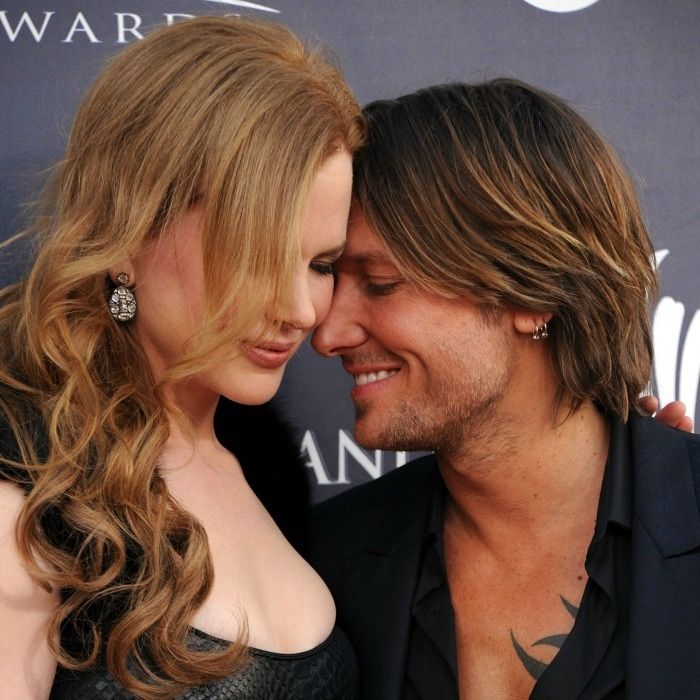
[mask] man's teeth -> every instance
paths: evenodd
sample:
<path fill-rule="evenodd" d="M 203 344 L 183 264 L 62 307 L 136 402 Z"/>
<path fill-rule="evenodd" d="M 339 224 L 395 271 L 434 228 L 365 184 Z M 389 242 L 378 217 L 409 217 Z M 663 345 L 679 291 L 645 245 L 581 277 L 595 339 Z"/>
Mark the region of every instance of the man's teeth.
<path fill-rule="evenodd" d="M 362 373 L 355 375 L 355 386 L 361 386 L 373 382 L 389 378 L 390 377 L 397 373 L 397 370 L 382 370 L 375 373 Z"/>

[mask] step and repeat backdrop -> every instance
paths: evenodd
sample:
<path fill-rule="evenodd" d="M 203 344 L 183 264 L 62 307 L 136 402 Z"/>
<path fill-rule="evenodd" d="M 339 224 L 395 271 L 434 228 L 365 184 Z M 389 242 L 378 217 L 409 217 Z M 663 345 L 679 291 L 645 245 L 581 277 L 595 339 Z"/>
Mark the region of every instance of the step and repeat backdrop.
<path fill-rule="evenodd" d="M 361 102 L 396 96 L 430 84 L 457 80 L 472 81 L 512 75 L 564 97 L 610 139 L 635 177 L 656 249 L 661 281 L 661 296 L 653 311 L 656 362 L 652 388 L 662 400 L 683 399 L 696 419 L 700 418 L 698 387 L 700 372 L 700 53 L 700 4 L 695 0 L 339 0 L 266 0 L 263 4 L 234 0 L 0 0 L 0 237 L 7 238 L 23 226 L 26 207 L 41 186 L 42 174 L 62 154 L 73 113 L 81 96 L 108 56 L 160 25 L 199 15 L 234 14 L 265 18 L 286 24 L 307 40 L 331 46 Z M 413 455 L 361 450 L 352 439 L 353 410 L 349 398 L 350 382 L 337 361 L 323 360 L 306 346 L 291 363 L 277 402 L 295 428 L 317 501 L 400 466 Z M 0 254 L 0 284 L 6 284 L 22 276 L 30 251 L 17 246 Z"/>

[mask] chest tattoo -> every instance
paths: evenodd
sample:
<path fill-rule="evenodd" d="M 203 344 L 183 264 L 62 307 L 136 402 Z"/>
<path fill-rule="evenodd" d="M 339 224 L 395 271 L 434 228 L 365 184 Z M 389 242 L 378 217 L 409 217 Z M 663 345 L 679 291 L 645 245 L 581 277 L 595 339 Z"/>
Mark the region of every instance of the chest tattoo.
<path fill-rule="evenodd" d="M 510 634 L 513 647 L 521 662 L 526 670 L 533 679 L 537 680 L 549 665 L 532 656 L 519 644 L 511 628 Z M 550 646 L 560 650 L 569 633 L 546 636 L 532 643 L 531 646 Z M 578 612 L 578 608 L 560 595 L 560 599 L 569 614 L 575 619 Z"/>

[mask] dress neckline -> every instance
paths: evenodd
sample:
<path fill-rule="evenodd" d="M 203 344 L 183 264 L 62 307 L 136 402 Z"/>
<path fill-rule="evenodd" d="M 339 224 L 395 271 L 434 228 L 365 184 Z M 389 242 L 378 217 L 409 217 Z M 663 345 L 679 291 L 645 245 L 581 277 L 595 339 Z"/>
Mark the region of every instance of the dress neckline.
<path fill-rule="evenodd" d="M 293 660 L 309 657 L 322 651 L 330 644 L 335 634 L 336 628 L 334 626 L 328 637 L 319 644 L 309 650 L 293 653 L 283 653 L 264 650 L 253 647 L 248 647 L 251 654 L 255 656 L 261 656 L 269 658 Z M 198 637 L 215 642 L 223 646 L 230 646 L 233 642 L 208 633 L 195 627 L 190 626 L 189 631 Z"/>

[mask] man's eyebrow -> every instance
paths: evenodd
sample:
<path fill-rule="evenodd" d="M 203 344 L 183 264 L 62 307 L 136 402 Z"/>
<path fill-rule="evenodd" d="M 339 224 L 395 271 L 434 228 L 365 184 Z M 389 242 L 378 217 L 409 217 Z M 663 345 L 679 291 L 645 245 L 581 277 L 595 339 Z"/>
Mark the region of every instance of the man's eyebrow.
<path fill-rule="evenodd" d="M 345 252 L 340 261 L 345 265 L 356 266 L 360 266 L 374 263 L 379 264 L 388 264 L 393 265 L 392 261 L 384 253 L 377 251 L 371 251 L 367 252 L 349 253 Z"/>

